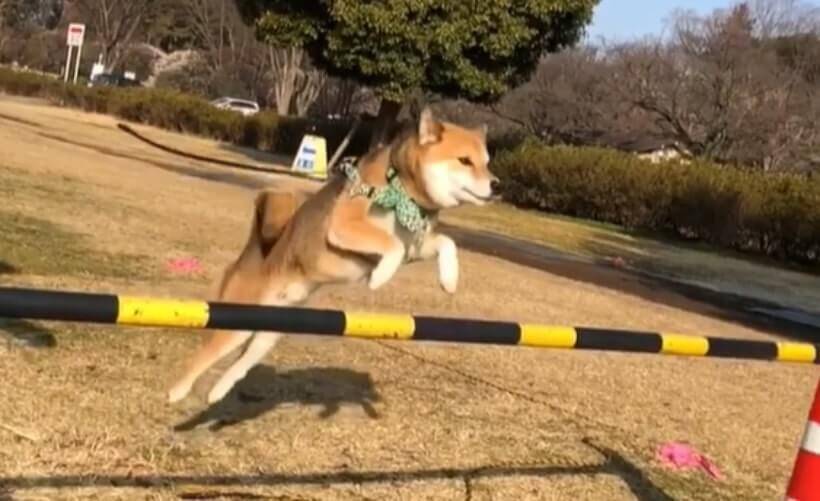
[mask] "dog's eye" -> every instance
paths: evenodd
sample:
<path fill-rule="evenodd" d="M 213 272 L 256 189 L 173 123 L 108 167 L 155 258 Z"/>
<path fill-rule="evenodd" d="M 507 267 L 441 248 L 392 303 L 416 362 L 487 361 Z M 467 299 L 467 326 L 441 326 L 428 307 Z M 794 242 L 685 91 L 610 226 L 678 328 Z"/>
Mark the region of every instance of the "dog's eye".
<path fill-rule="evenodd" d="M 461 157 L 458 159 L 461 164 L 467 166 L 472 166 L 473 164 L 470 158 L 468 157 Z"/>

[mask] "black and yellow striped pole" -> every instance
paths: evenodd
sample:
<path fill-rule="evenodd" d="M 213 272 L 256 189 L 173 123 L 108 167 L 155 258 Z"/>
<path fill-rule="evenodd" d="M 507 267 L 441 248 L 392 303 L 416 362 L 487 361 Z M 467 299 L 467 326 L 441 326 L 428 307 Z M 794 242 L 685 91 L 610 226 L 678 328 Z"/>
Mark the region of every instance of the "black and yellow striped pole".
<path fill-rule="evenodd" d="M 361 313 L 332 310 L 268 306 L 99 294 L 0 287 L 0 317 L 142 326 L 267 331 L 377 339 L 418 340 L 461 343 L 475 343 L 537 347 L 646 353 L 820 364 L 820 346 L 804 343 L 757 341 L 717 337 L 579 327 L 567 327 L 467 319 L 404 315 Z"/>

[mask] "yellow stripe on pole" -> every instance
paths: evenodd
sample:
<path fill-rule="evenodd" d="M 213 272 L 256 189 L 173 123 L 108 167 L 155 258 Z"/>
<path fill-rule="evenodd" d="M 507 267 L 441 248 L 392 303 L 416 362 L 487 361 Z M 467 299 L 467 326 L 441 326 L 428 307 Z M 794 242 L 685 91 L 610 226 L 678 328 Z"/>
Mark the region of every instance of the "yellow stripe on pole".
<path fill-rule="evenodd" d="M 795 362 L 814 362 L 818 353 L 813 345 L 800 343 L 777 342 L 778 352 L 777 360 Z"/>
<path fill-rule="evenodd" d="M 683 335 L 668 333 L 661 333 L 662 343 L 661 353 L 668 354 L 692 356 L 704 356 L 708 353 L 709 347 L 709 342 L 707 338 L 702 336 L 697 336 Z"/>
<path fill-rule="evenodd" d="M 207 302 L 137 297 L 118 296 L 119 305 L 117 320 L 118 324 L 132 325 L 201 328 L 207 325 L 209 318 L 209 306 Z"/>
<path fill-rule="evenodd" d="M 575 329 L 570 327 L 550 326 L 530 324 L 523 324 L 520 326 L 521 332 L 518 344 L 523 346 L 538 347 L 565 348 L 573 348 L 577 340 L 577 334 Z"/>
<path fill-rule="evenodd" d="M 413 317 L 409 315 L 372 314 L 368 313 L 355 313 L 345 312 L 345 328 L 344 335 L 349 337 L 380 338 L 408 339 L 412 338 L 415 328 L 415 322 Z"/>

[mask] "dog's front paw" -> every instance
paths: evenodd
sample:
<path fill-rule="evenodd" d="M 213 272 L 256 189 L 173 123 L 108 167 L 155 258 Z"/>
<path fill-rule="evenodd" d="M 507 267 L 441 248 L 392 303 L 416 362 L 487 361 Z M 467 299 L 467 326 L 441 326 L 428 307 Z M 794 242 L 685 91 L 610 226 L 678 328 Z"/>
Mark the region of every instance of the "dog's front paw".
<path fill-rule="evenodd" d="M 383 255 L 377 266 L 372 270 L 368 285 L 371 291 L 379 288 L 389 281 L 398 270 L 404 258 L 404 248 L 398 245 L 396 248 Z"/>
<path fill-rule="evenodd" d="M 456 292 L 458 283 L 458 268 L 457 267 L 453 268 L 446 268 L 441 270 L 439 279 L 441 287 L 443 288 L 443 290 L 450 294 L 454 294 Z"/>
<path fill-rule="evenodd" d="M 380 288 L 387 283 L 392 276 L 392 273 L 388 274 L 388 273 L 381 272 L 377 273 L 375 269 L 371 274 L 368 284 L 368 288 L 372 291 L 374 291 Z"/>
<path fill-rule="evenodd" d="M 439 280 L 442 287 L 446 292 L 452 294 L 456 292 L 459 276 L 459 266 L 456 247 L 453 241 L 446 237 L 442 237 L 440 246 L 438 252 L 438 258 Z"/>

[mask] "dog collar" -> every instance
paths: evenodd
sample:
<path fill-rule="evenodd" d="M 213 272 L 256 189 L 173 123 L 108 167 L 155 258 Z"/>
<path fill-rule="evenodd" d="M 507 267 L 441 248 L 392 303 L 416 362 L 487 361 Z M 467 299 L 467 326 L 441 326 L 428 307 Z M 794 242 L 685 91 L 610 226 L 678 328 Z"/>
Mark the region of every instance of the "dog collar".
<path fill-rule="evenodd" d="M 373 204 L 388 210 L 392 210 L 396 215 L 397 221 L 400 225 L 418 236 L 426 230 L 429 224 L 429 215 L 407 192 L 402 184 L 397 172 L 392 166 L 388 167 L 386 176 L 387 184 L 380 187 L 376 187 L 363 183 L 354 158 L 348 157 L 343 159 L 340 168 L 343 173 L 353 184 L 350 190 L 350 196 L 364 196 L 371 200 Z"/>

